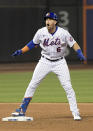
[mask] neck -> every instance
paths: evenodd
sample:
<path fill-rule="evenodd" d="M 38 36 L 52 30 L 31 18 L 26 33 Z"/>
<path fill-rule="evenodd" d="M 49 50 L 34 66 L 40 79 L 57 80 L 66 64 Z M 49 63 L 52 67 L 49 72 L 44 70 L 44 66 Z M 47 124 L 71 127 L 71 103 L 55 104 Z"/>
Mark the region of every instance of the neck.
<path fill-rule="evenodd" d="M 54 28 L 50 29 L 48 29 L 48 32 L 52 34 L 53 33 L 56 31 L 56 25 Z"/>

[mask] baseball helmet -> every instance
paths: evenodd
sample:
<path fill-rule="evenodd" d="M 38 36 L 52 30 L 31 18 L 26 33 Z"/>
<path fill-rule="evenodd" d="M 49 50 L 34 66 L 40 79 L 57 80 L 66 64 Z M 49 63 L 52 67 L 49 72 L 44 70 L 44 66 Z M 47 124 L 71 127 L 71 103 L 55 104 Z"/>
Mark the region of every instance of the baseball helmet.
<path fill-rule="evenodd" d="M 58 18 L 56 14 L 52 12 L 49 12 L 45 15 L 44 20 L 46 20 L 48 18 L 58 21 Z"/>

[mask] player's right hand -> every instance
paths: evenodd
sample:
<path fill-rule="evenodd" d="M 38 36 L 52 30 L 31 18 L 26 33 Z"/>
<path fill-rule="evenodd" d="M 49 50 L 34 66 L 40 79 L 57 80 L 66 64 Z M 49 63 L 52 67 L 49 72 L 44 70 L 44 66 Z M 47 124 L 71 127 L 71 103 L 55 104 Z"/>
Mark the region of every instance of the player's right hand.
<path fill-rule="evenodd" d="M 11 56 L 17 56 L 22 54 L 22 50 L 18 50 L 14 52 Z"/>

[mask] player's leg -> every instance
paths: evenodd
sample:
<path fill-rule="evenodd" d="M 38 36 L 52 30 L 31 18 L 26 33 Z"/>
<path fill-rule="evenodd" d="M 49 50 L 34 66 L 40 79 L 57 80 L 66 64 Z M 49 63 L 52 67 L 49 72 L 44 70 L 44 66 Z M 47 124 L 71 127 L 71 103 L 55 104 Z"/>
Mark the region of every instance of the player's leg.
<path fill-rule="evenodd" d="M 68 101 L 69 101 L 70 109 L 72 112 L 72 113 L 74 116 L 77 115 L 76 118 L 73 119 L 81 119 L 79 115 L 79 111 L 77 107 L 77 105 L 75 93 L 72 87 L 71 81 L 70 78 L 69 70 L 66 62 L 64 58 L 63 60 L 60 61 L 57 66 L 55 66 L 54 70 L 53 68 L 54 71 L 57 75 L 61 83 L 61 84 L 63 87 L 66 93 Z"/>
<path fill-rule="evenodd" d="M 21 105 L 20 104 L 20 108 L 16 109 L 16 112 L 12 113 L 13 116 L 18 116 L 20 114 L 22 117 L 22 114 L 25 115 L 25 113 L 30 102 L 34 94 L 36 89 L 40 83 L 43 78 L 49 73 L 51 68 L 50 65 L 51 64 L 48 64 L 46 60 L 42 60 L 44 59 L 42 58 L 37 65 L 34 71 L 31 82 L 29 83 L 28 88 L 27 88 L 25 93 L 24 98 Z"/>

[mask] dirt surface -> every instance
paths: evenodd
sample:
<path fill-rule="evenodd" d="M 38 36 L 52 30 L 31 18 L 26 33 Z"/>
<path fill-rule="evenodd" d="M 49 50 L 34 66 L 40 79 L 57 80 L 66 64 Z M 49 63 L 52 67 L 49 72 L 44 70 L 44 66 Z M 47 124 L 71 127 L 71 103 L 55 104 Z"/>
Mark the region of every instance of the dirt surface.
<path fill-rule="evenodd" d="M 34 70 L 37 63 L 35 62 L 33 63 L 12 63 L 4 64 L 0 64 L 0 73 L 6 72 L 4 73 L 9 72 L 23 71 L 33 71 Z M 68 64 L 69 69 L 71 70 L 72 69 L 76 69 L 74 70 L 79 69 L 93 69 L 93 64 L 85 64 L 81 63 L 83 64 L 73 64 L 75 65 L 71 64 Z"/>
<path fill-rule="evenodd" d="M 34 121 L 30 122 L 2 122 L 2 118 L 10 116 L 11 112 L 12 112 L 21 104 L 5 103 L 1 103 L 0 106 L 0 131 L 92 131 L 93 129 L 93 104 L 91 103 L 82 103 L 78 104 L 81 114 L 81 115 L 83 119 L 80 121 L 74 121 L 71 113 L 69 109 L 69 105 L 66 103 L 41 103 L 43 104 L 38 103 L 34 103 L 30 104 L 28 109 L 27 112 L 27 116 L 35 118 L 34 119 Z M 11 64 L 11 63 L 9 64 L 0 64 L 0 73 L 12 72 L 21 71 L 33 71 L 37 63 L 17 63 Z M 93 69 L 93 65 L 87 65 L 81 64 L 79 65 L 69 65 L 67 66 L 71 69 Z"/>
<path fill-rule="evenodd" d="M 3 104 L 4 103 L 0 104 L 0 131 L 92 131 L 93 129 L 93 105 L 92 103 L 88 104 L 86 103 L 82 103 L 78 104 L 78 106 L 80 110 L 82 118 L 82 120 L 80 121 L 74 121 L 71 112 L 69 111 L 69 107 L 68 103 L 33 103 L 30 104 L 27 111 L 27 116 L 33 117 L 34 119 L 34 121 L 30 122 L 3 122 L 1 121 L 3 117 L 7 117 L 10 116 L 11 112 L 13 112 L 19 105 L 20 104 L 15 104 L 11 103 Z"/>

